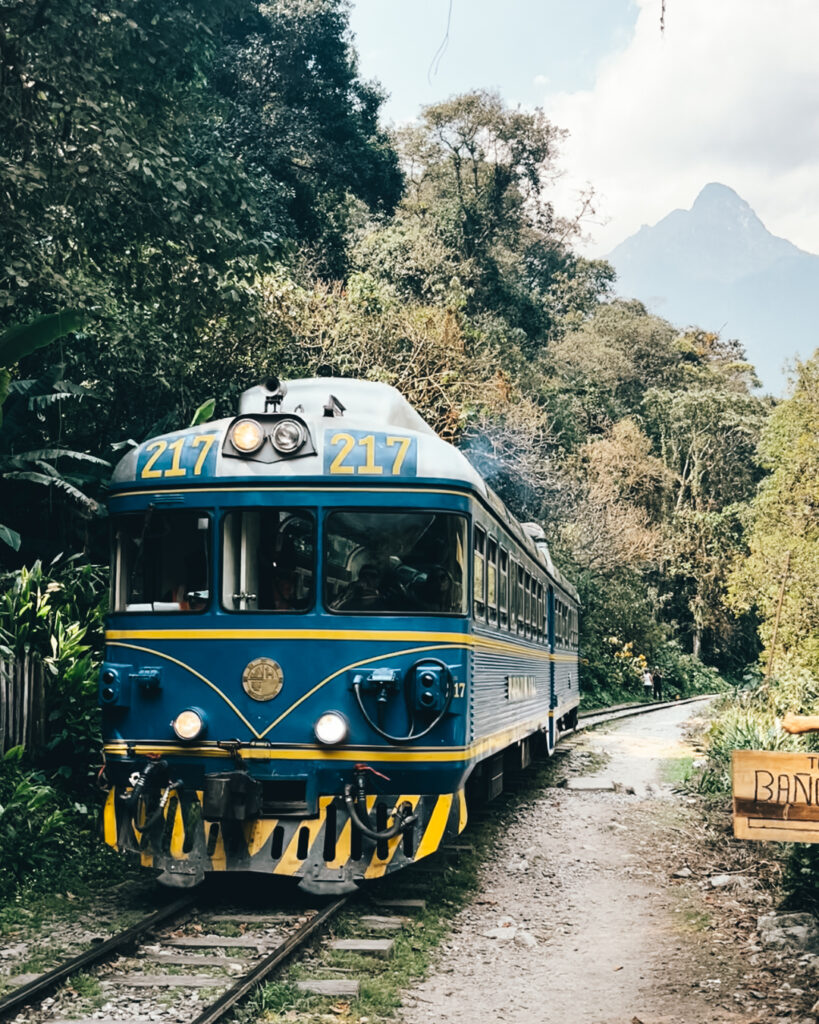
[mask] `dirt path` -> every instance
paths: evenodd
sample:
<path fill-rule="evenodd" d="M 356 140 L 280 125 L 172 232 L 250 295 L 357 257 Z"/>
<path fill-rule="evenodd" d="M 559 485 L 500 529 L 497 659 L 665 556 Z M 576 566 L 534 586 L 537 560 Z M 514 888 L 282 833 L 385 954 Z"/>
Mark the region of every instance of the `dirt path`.
<path fill-rule="evenodd" d="M 683 894 L 673 874 L 690 859 L 687 848 L 674 849 L 674 833 L 685 834 L 685 814 L 693 811 L 660 777 L 662 761 L 689 753 L 681 735 L 684 721 L 699 710 L 696 705 L 658 712 L 573 741 L 581 751 L 605 752 L 610 758 L 603 770 L 570 781 L 568 788 L 550 789 L 516 814 L 484 869 L 481 898 L 460 913 L 452 938 L 442 948 L 434 973 L 405 999 L 405 1024 L 480 1024 L 496 1021 L 559 1024 L 696 1024 L 799 1019 L 760 1015 L 761 1005 L 746 1006 L 741 975 L 749 966 L 739 947 L 722 933 L 699 908 L 700 889 Z"/>

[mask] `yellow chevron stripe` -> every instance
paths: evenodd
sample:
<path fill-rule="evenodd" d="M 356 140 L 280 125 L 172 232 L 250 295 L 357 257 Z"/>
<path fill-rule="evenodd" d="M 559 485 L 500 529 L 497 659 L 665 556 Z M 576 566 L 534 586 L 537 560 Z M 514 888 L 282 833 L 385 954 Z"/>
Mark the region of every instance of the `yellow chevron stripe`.
<path fill-rule="evenodd" d="M 158 657 L 163 658 L 175 664 L 188 671 L 203 682 L 220 696 L 225 703 L 229 706 L 257 739 L 262 737 L 260 735 L 224 693 L 213 683 L 190 666 L 165 653 L 148 648 L 135 645 L 117 642 L 110 645 L 137 650 Z"/>
<path fill-rule="evenodd" d="M 377 847 L 363 876 L 368 879 L 383 876 L 399 845 L 403 839 L 403 833 L 400 833 L 388 842 L 388 849 L 386 857 L 382 859 L 378 856 Z M 396 801 L 396 807 L 405 802 L 409 802 L 414 810 L 420 800 L 420 795 L 400 795 Z"/>
<path fill-rule="evenodd" d="M 190 855 L 183 850 L 185 839 L 185 832 L 181 801 L 177 800 L 172 828 L 170 847 L 170 855 L 178 860 L 187 860 Z"/>
<path fill-rule="evenodd" d="M 465 794 L 465 790 L 463 788 L 458 791 L 459 807 L 459 818 L 458 833 L 460 834 L 466 826 L 468 818 L 468 812 Z"/>
<path fill-rule="evenodd" d="M 336 841 L 335 856 L 333 860 L 325 863 L 327 870 L 339 870 L 349 861 L 351 854 L 351 846 L 352 824 L 349 818 L 344 824 L 340 833 Z"/>
<path fill-rule="evenodd" d="M 453 794 L 443 794 L 438 799 L 414 859 L 418 860 L 434 852 L 439 846 L 445 830 L 453 800 Z"/>
<path fill-rule="evenodd" d="M 218 833 L 216 842 L 213 853 L 210 857 L 211 865 L 211 870 L 218 871 L 227 871 L 227 860 L 221 823 L 217 822 L 214 823 L 206 821 L 204 824 L 204 838 L 207 845 L 210 828 L 212 824 L 218 825 Z"/>
<path fill-rule="evenodd" d="M 272 834 L 278 823 L 278 819 L 256 819 L 249 822 L 245 822 L 244 827 L 245 841 L 248 854 L 252 857 L 262 849 Z"/>
<path fill-rule="evenodd" d="M 116 812 L 116 793 L 113 787 L 108 792 L 104 806 L 103 815 L 103 828 L 104 840 L 106 844 L 115 848 L 117 847 L 118 830 Z"/>
<path fill-rule="evenodd" d="M 307 828 L 309 833 L 307 845 L 308 857 L 309 852 L 325 824 L 327 809 L 334 797 L 319 797 L 319 816 L 314 819 L 303 819 L 297 827 L 287 847 L 273 870 L 273 874 L 294 875 L 306 858 L 299 858 L 297 854 L 299 842 L 299 838 L 302 828 Z"/>

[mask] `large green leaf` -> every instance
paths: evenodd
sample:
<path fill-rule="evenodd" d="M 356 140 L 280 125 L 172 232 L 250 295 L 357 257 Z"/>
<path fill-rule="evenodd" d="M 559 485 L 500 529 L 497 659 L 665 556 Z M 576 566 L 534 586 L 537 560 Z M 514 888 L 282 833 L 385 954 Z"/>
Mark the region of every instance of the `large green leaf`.
<path fill-rule="evenodd" d="M 48 448 L 29 451 L 17 454 L 15 458 L 22 461 L 45 460 L 51 460 L 61 458 L 67 458 L 78 461 L 82 461 L 109 468 L 111 464 L 107 461 L 87 453 L 65 449 L 53 448 Z"/>
<path fill-rule="evenodd" d="M 11 366 L 30 353 L 73 331 L 80 330 L 87 316 L 79 310 L 66 310 L 59 313 L 43 316 L 24 324 L 19 324 L 4 331 L 0 336 L 0 366 L 7 367 Z"/>
<path fill-rule="evenodd" d="M 19 550 L 21 543 L 21 538 L 20 534 L 0 523 L 0 540 L 10 546 L 15 551 Z"/>
<path fill-rule="evenodd" d="M 215 398 L 209 398 L 198 407 L 194 414 L 189 426 L 193 427 L 210 420 L 214 414 L 216 403 Z"/>

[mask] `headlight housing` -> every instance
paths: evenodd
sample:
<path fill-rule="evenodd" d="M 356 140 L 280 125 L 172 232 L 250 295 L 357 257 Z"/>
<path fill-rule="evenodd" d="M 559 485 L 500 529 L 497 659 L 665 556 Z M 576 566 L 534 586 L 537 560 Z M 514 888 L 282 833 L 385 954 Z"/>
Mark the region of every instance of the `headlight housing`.
<path fill-rule="evenodd" d="M 201 737 L 205 731 L 206 723 L 203 713 L 197 709 L 189 708 L 182 711 L 171 723 L 172 728 L 179 739 L 188 742 L 193 741 Z"/>
<path fill-rule="evenodd" d="M 253 454 L 261 448 L 265 439 L 265 434 L 261 424 L 253 418 L 239 419 L 230 429 L 229 439 L 234 448 L 243 454 Z"/>
<path fill-rule="evenodd" d="M 273 447 L 281 454 L 294 454 L 304 445 L 307 435 L 304 426 L 297 420 L 288 418 L 277 421 L 270 433 L 270 437 Z"/>
<path fill-rule="evenodd" d="M 339 711 L 327 711 L 318 718 L 314 725 L 314 731 L 317 741 L 325 746 L 337 746 L 345 742 L 348 736 L 349 728 L 347 720 Z"/>

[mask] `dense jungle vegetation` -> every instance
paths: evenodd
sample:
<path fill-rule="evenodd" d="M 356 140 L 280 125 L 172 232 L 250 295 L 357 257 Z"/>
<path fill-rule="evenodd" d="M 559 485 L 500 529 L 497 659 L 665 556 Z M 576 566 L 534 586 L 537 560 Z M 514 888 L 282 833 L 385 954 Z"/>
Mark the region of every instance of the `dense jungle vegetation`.
<path fill-rule="evenodd" d="M 746 683 L 735 718 L 762 701 L 773 736 L 774 685 L 793 711 L 812 705 L 817 664 L 817 361 L 800 366 L 793 396 L 776 407 L 760 396 L 740 342 L 721 338 L 703 325 L 680 331 L 633 301 L 612 300 L 612 268 L 580 257 L 574 246 L 584 221 L 559 216 L 549 199 L 563 133 L 539 110 L 511 109 L 496 93 L 477 91 L 420 110 L 415 124 L 391 132 L 379 120 L 383 92 L 360 76 L 344 0 L 178 0 L 123 0 L 116 8 L 80 0 L 15 0 L 0 23 L 0 251 L 0 566 L 0 657 L 30 652 L 48 663 L 48 707 L 55 729 L 44 750 L 8 754 L 0 778 L 0 851 L 19 850 L 25 833 L 35 868 L 46 836 L 75 837 L 94 760 L 94 702 L 108 536 L 100 503 L 110 466 L 125 446 L 186 424 L 209 398 L 218 417 L 233 412 L 238 394 L 267 374 L 361 376 L 395 384 L 441 434 L 462 448 L 520 518 L 543 523 L 555 558 L 581 592 L 584 699 L 593 704 L 635 698 L 641 665 L 658 666 L 671 695 Z M 777 643 L 776 684 L 750 691 L 757 659 L 771 655 L 774 613 L 789 552 L 785 607 Z"/>

